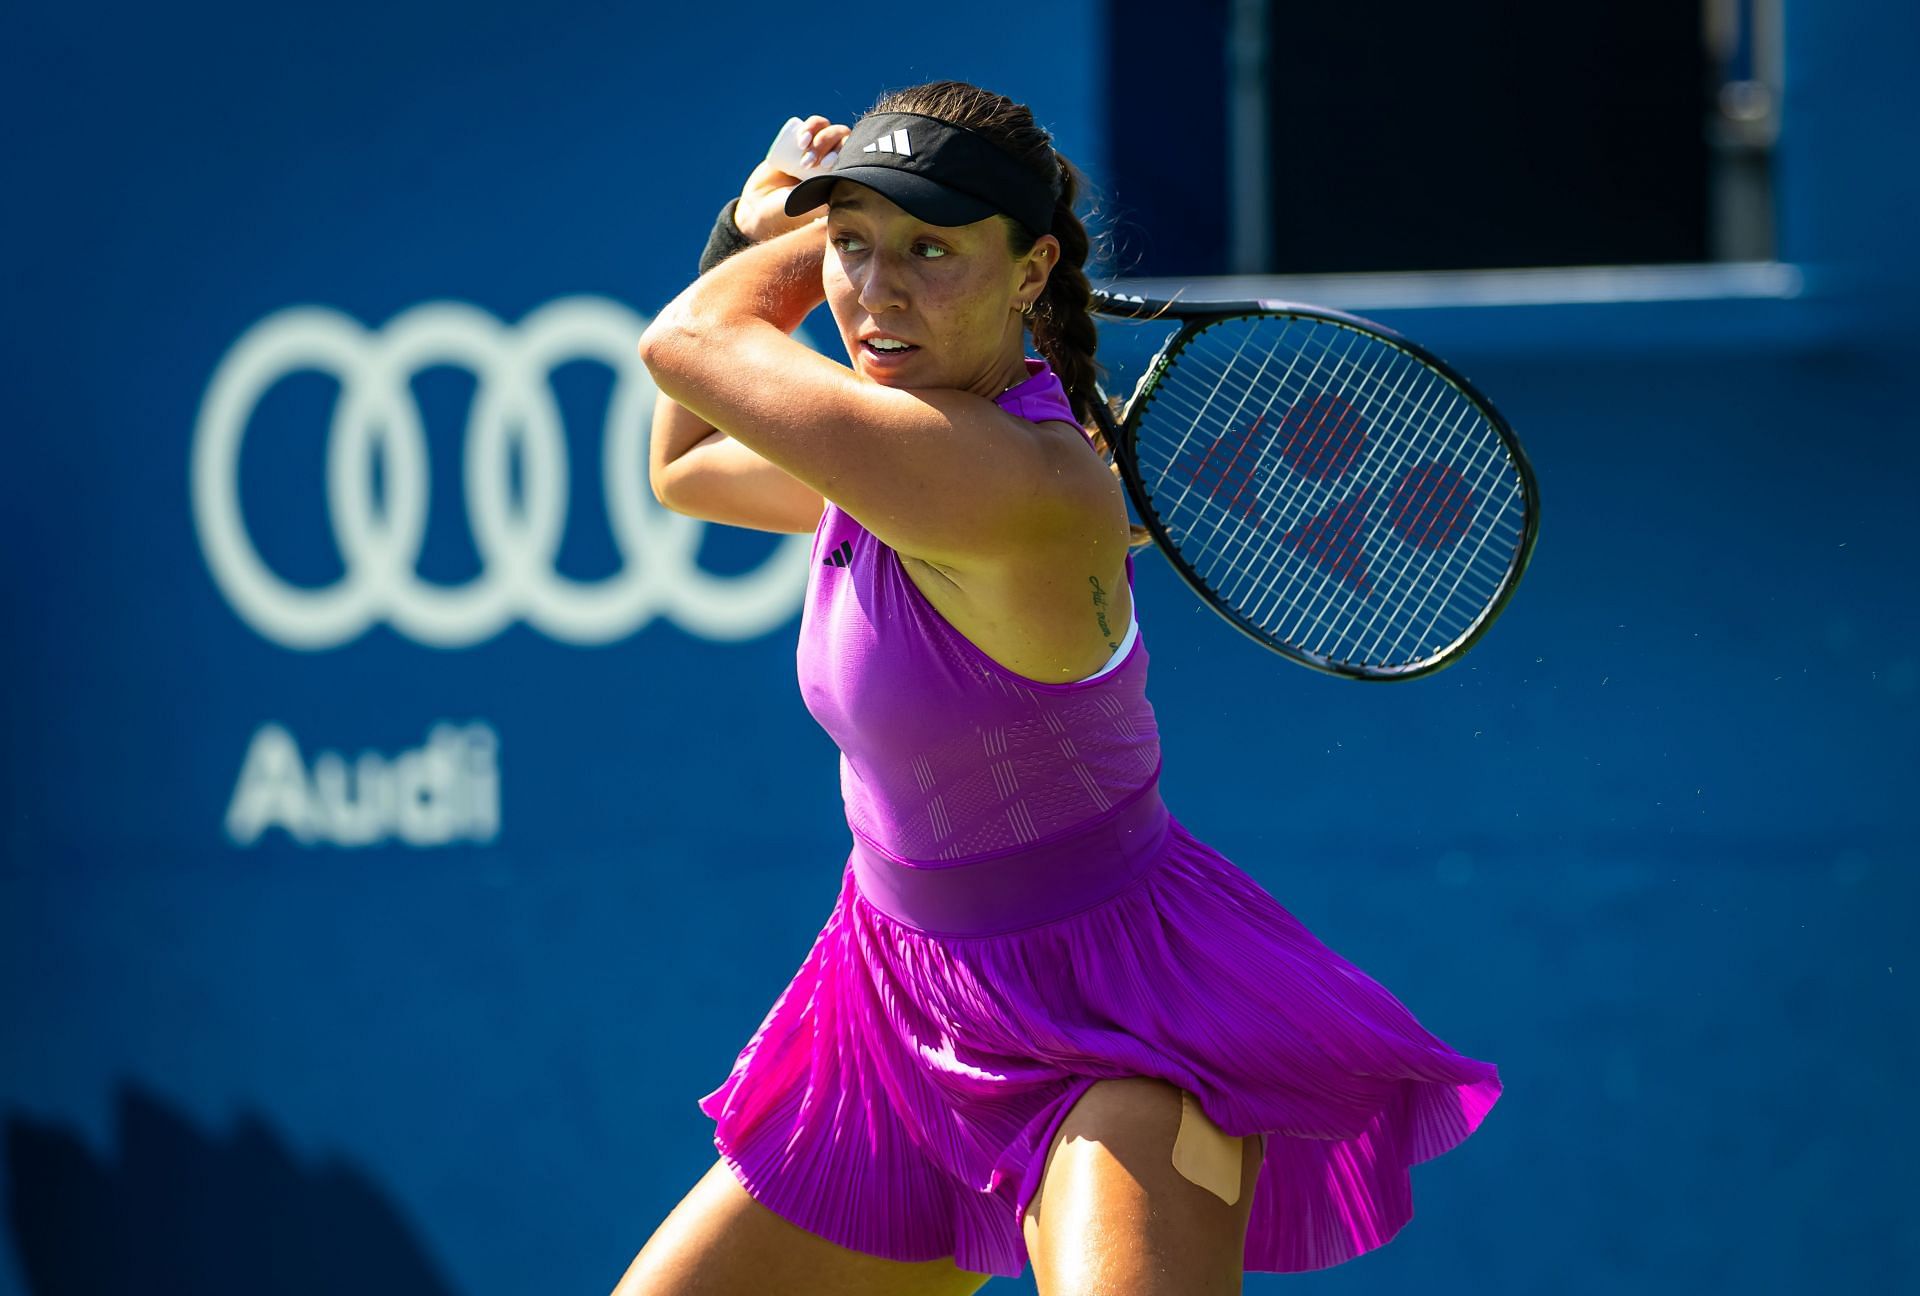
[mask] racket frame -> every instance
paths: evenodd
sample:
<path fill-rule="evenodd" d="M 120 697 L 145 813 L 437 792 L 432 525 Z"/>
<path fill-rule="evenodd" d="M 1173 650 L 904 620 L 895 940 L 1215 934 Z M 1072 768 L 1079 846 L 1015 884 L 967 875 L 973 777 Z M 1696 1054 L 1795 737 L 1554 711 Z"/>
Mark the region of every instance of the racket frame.
<path fill-rule="evenodd" d="M 1276 299 L 1176 301 L 1096 289 L 1092 293 L 1091 311 L 1100 316 L 1140 321 L 1169 320 L 1181 325 L 1158 349 L 1117 417 L 1103 389 L 1096 383 L 1092 411 L 1120 467 L 1120 477 L 1140 519 L 1177 573 L 1219 616 L 1263 646 L 1310 668 L 1345 678 L 1378 681 L 1410 680 L 1434 673 L 1457 661 L 1485 632 L 1505 609 L 1531 560 L 1538 532 L 1539 500 L 1537 482 L 1531 462 L 1505 417 L 1466 377 L 1428 349 L 1381 323 L 1328 307 Z M 1525 515 L 1519 545 L 1501 583 L 1477 617 L 1450 643 L 1430 657 L 1401 666 L 1368 666 L 1344 662 L 1288 644 L 1261 630 L 1217 594 L 1184 557 L 1151 503 L 1140 477 L 1135 442 L 1140 421 L 1151 404 L 1157 380 L 1185 345 L 1206 328 L 1234 319 L 1279 316 L 1325 322 L 1370 335 L 1411 356 L 1447 382 L 1485 418 L 1498 434 L 1521 480 Z"/>

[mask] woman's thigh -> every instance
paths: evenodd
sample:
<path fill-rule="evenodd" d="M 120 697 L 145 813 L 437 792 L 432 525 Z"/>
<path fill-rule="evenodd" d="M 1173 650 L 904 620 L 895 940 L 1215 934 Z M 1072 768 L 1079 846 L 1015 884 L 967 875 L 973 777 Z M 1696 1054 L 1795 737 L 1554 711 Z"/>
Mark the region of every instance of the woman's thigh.
<path fill-rule="evenodd" d="M 849 1250 L 794 1225 L 752 1199 L 722 1160 L 717 1160 L 645 1242 L 614 1290 L 613 1296 L 968 1296 L 987 1281 L 988 1276 L 958 1269 L 950 1259 L 908 1264 Z"/>
<path fill-rule="evenodd" d="M 1216 1157 L 1238 1164 L 1239 1184 L 1233 1203 L 1176 1170 L 1172 1155 L 1182 1118 L 1182 1090 L 1164 1081 L 1144 1077 L 1102 1080 L 1090 1086 L 1065 1117 L 1048 1151 L 1040 1184 L 1022 1222 L 1040 1296 L 1091 1296 L 1094 1292 L 1144 1296 L 1225 1296 L 1242 1291 L 1245 1236 L 1263 1151 L 1259 1138 L 1229 1139 L 1209 1122 L 1191 1131 L 1204 1159 Z"/>

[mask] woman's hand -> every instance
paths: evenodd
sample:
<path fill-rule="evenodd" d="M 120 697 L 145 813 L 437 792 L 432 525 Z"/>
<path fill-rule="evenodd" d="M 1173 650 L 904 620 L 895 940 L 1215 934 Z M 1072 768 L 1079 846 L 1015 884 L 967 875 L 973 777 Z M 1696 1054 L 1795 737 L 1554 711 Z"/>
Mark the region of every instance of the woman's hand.
<path fill-rule="evenodd" d="M 744 235 L 758 243 L 821 218 L 818 211 L 793 218 L 785 213 L 784 204 L 789 193 L 802 177 L 791 175 L 763 160 L 748 177 L 735 211 L 735 223 Z M 850 132 L 850 126 L 829 123 L 827 118 L 817 115 L 806 118 L 801 129 L 807 134 L 801 145 L 814 159 L 824 162 L 837 151 Z"/>

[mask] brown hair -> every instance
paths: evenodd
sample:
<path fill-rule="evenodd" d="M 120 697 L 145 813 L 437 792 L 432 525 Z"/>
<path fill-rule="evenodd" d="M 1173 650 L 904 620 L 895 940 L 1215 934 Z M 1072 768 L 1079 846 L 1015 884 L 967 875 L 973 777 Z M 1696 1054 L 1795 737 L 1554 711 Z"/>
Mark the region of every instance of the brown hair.
<path fill-rule="evenodd" d="M 1061 253 L 1026 321 L 1035 345 L 1062 382 L 1075 415 L 1117 477 L 1119 469 L 1103 431 L 1092 419 L 1092 402 L 1098 399 L 1095 382 L 1105 371 L 1096 361 L 1097 332 L 1091 313 L 1091 286 L 1084 269 L 1090 246 L 1089 233 L 1074 208 L 1084 180 L 1078 168 L 1053 148 L 1051 135 L 1036 122 L 1028 106 L 965 82 L 944 79 L 886 93 L 868 111 L 916 113 L 962 126 L 980 134 L 1048 180 L 1057 174 L 1061 185 L 1049 232 L 1060 242 Z M 1002 216 L 1013 257 L 1024 256 L 1036 242 L 1035 236 L 1010 217 Z M 1154 543 L 1148 529 L 1130 523 L 1129 547 Z"/>

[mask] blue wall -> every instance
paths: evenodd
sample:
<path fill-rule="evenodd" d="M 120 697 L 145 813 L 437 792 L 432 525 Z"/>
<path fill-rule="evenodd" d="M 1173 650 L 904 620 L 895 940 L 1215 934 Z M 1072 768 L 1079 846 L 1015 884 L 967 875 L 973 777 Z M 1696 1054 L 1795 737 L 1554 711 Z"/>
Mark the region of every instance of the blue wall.
<path fill-rule="evenodd" d="M 347 4 L 304 15 L 237 6 L 22 13 L 0 59 L 14 182 L 6 220 L 8 708 L 0 759 L 0 1108 L 5 1154 L 0 1296 L 146 1287 L 187 1291 L 604 1291 L 713 1154 L 693 1099 L 717 1083 L 826 915 L 846 848 L 831 744 L 798 702 L 792 660 L 800 581 L 790 542 L 628 506 L 601 458 L 641 380 L 601 343 L 684 284 L 712 214 L 788 111 L 853 116 L 885 86 L 958 74 L 1025 97 L 1096 174 L 1103 152 L 1098 5 L 808 17 L 754 2 L 717 11 Z M 1139 566 L 1170 805 L 1459 1049 L 1501 1063 L 1508 1096 L 1475 1140 L 1414 1172 L 1419 1215 L 1395 1244 L 1354 1264 L 1247 1288 L 1500 1291 L 1899 1290 L 1920 1277 L 1904 1167 L 1911 1159 L 1913 855 L 1893 810 L 1914 779 L 1920 633 L 1910 575 L 1919 333 L 1903 303 L 1920 278 L 1910 140 L 1920 110 L 1906 67 L 1920 18 L 1889 1 L 1792 14 L 1781 239 L 1809 283 L 1800 299 L 1381 312 L 1459 363 L 1507 410 L 1535 458 L 1546 503 L 1537 560 L 1505 618 L 1460 666 L 1406 686 L 1363 687 L 1287 667 L 1210 615 L 1156 559 Z M 442 317 L 444 336 L 511 354 L 556 320 L 562 457 L 523 445 L 507 478 L 538 499 L 540 468 L 569 464 L 552 562 L 482 556 L 484 522 L 539 525 L 461 481 L 473 374 L 431 365 L 412 384 L 424 417 L 419 575 L 454 588 L 485 574 L 517 597 L 432 618 L 428 592 L 337 622 L 261 611 L 340 581 L 394 589 L 412 545 L 378 528 L 350 564 L 325 487 L 335 382 L 292 369 L 249 407 L 229 480 L 253 549 L 295 592 L 261 597 L 216 570 L 223 505 L 192 474 L 223 426 L 215 397 L 274 343 L 361 337 L 361 379 L 430 303 L 461 303 L 502 323 Z M 329 809 L 327 787 L 352 765 L 366 787 L 412 787 L 410 807 Z M 411 480 L 391 459 L 376 476 L 390 507 Z M 1110 329 L 1115 362 L 1137 361 L 1144 339 Z"/>

